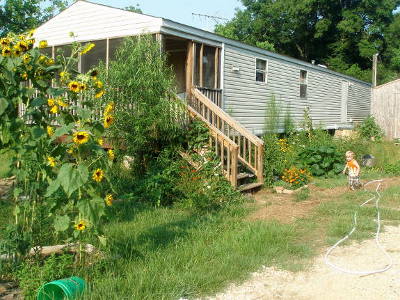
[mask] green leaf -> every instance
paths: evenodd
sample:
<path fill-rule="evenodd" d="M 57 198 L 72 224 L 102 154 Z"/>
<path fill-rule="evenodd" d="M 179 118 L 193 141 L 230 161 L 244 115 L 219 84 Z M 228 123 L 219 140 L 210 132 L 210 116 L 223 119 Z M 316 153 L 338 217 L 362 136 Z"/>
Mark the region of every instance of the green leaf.
<path fill-rule="evenodd" d="M 107 242 L 107 238 L 104 236 L 99 235 L 98 237 L 101 245 L 104 246 L 106 246 Z"/>
<path fill-rule="evenodd" d="M 61 167 L 57 178 L 60 182 L 66 194 L 70 197 L 72 193 L 84 185 L 87 181 L 89 177 L 89 172 L 87 166 L 81 165 L 77 168 L 74 167 L 74 165 L 69 163 L 70 164 L 65 164 Z"/>
<path fill-rule="evenodd" d="M 36 107 L 42 106 L 45 102 L 46 102 L 44 98 L 40 97 L 37 98 L 36 98 L 31 102 L 31 106 Z"/>
<path fill-rule="evenodd" d="M 38 127 L 33 127 L 31 130 L 32 136 L 35 140 L 39 138 L 45 134 L 45 132 L 42 128 Z"/>
<path fill-rule="evenodd" d="M 102 216 L 105 215 L 105 210 L 104 199 L 101 198 L 97 196 L 89 200 L 90 199 L 85 199 L 78 202 L 77 206 L 79 210 L 80 213 L 84 216 L 89 219 L 90 222 L 94 224 L 98 224 Z"/>
<path fill-rule="evenodd" d="M 7 100 L 4 98 L 0 98 L 0 115 L 2 115 L 5 111 L 7 108 L 9 104 Z"/>
<path fill-rule="evenodd" d="M 46 192 L 45 197 L 48 197 L 55 193 L 59 188 L 60 186 L 60 182 L 57 178 L 56 180 L 52 181 L 48 187 L 47 188 Z"/>
<path fill-rule="evenodd" d="M 72 123 L 68 125 L 64 125 L 56 129 L 54 133 L 53 138 L 54 139 L 61 136 L 68 134 L 72 128 L 73 128 L 75 124 L 72 124 Z"/>
<path fill-rule="evenodd" d="M 56 216 L 54 220 L 54 227 L 57 232 L 61 232 L 65 231 L 69 228 L 70 224 L 70 220 L 69 216 L 65 215 L 63 216 Z"/>

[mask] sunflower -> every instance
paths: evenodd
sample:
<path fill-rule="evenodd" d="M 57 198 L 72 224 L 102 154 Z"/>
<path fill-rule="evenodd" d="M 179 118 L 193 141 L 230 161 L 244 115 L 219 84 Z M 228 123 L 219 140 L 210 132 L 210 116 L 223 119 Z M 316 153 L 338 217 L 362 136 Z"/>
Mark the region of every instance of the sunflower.
<path fill-rule="evenodd" d="M 68 148 L 66 152 L 71 155 L 72 155 L 74 151 L 73 148 L 69 148 L 69 150 Z"/>
<path fill-rule="evenodd" d="M 19 57 L 22 53 L 22 51 L 18 48 L 14 47 L 13 52 L 12 52 L 14 57 Z"/>
<path fill-rule="evenodd" d="M 98 89 L 102 89 L 103 87 L 103 83 L 102 82 L 98 80 L 98 81 L 95 82 L 95 84 Z"/>
<path fill-rule="evenodd" d="M 28 64 L 31 60 L 31 56 L 28 54 L 24 54 L 23 57 L 23 62 L 24 64 Z"/>
<path fill-rule="evenodd" d="M 97 182 L 101 182 L 103 180 L 104 176 L 104 171 L 101 169 L 100 168 L 96 169 L 93 173 L 93 177 L 92 175 L 93 180 L 95 180 Z"/>
<path fill-rule="evenodd" d="M 87 223 L 85 220 L 81 220 L 76 224 L 75 223 L 74 227 L 76 230 L 81 231 L 85 230 L 88 224 Z"/>
<path fill-rule="evenodd" d="M 104 142 L 103 138 L 99 138 L 98 140 L 98 144 L 101 146 L 103 146 Z"/>
<path fill-rule="evenodd" d="M 46 130 L 47 128 L 47 133 L 50 137 L 51 136 L 54 134 L 54 130 L 53 127 L 49 126 L 47 126 Z"/>
<path fill-rule="evenodd" d="M 49 66 L 54 65 L 55 62 L 54 59 L 50 58 L 46 60 L 46 65 Z"/>
<path fill-rule="evenodd" d="M 108 115 L 114 111 L 115 106 L 114 102 L 109 102 L 106 107 L 104 113 L 104 115 Z"/>
<path fill-rule="evenodd" d="M 56 162 L 54 158 L 50 156 L 47 157 L 48 163 L 51 167 L 55 167 L 56 166 Z"/>
<path fill-rule="evenodd" d="M 78 93 L 80 90 L 80 86 L 79 82 L 75 81 L 71 81 L 68 85 L 68 88 L 73 92 Z"/>
<path fill-rule="evenodd" d="M 115 154 L 113 150 L 111 149 L 107 151 L 108 156 L 109 160 L 113 161 L 115 157 Z"/>
<path fill-rule="evenodd" d="M 96 78 L 98 74 L 98 71 L 97 70 L 93 70 L 90 72 L 90 76 Z"/>
<path fill-rule="evenodd" d="M 69 105 L 69 104 L 64 102 L 62 99 L 63 98 L 58 98 L 57 100 L 57 104 L 62 107 L 68 107 Z"/>
<path fill-rule="evenodd" d="M 107 206 L 112 206 L 114 199 L 113 200 L 113 195 L 111 194 L 107 194 L 107 196 L 105 198 L 105 202 Z"/>
<path fill-rule="evenodd" d="M 12 53 L 10 48 L 7 46 L 8 47 L 4 47 L 2 50 L 2 55 L 3 57 L 7 57 L 11 56 L 11 52 Z"/>
<path fill-rule="evenodd" d="M 27 51 L 29 48 L 28 43 L 25 41 L 19 41 L 15 46 L 16 49 L 18 49 L 23 52 Z"/>
<path fill-rule="evenodd" d="M 99 92 L 95 94 L 95 98 L 99 98 L 103 96 L 104 94 L 104 90 L 103 90 L 99 91 Z"/>
<path fill-rule="evenodd" d="M 48 106 L 52 107 L 53 106 L 55 105 L 55 100 L 53 98 L 49 98 L 47 101 Z"/>
<path fill-rule="evenodd" d="M 38 59 L 39 63 L 44 63 L 46 60 L 47 59 L 46 56 L 42 55 L 40 55 Z"/>
<path fill-rule="evenodd" d="M 56 105 L 55 105 L 51 107 L 50 112 L 50 113 L 55 114 L 57 114 L 59 110 L 59 107 Z"/>
<path fill-rule="evenodd" d="M 8 38 L 4 38 L 0 39 L 0 46 L 2 47 L 6 47 L 10 45 L 10 39 Z"/>
<path fill-rule="evenodd" d="M 104 126 L 105 128 L 109 128 L 113 122 L 114 121 L 114 117 L 111 115 L 105 115 L 104 122 Z"/>
<path fill-rule="evenodd" d="M 83 55 L 90 51 L 91 49 L 95 47 L 95 44 L 94 43 L 90 43 L 86 45 L 84 49 L 79 53 L 82 55 Z"/>
<path fill-rule="evenodd" d="M 48 46 L 48 42 L 45 40 L 43 40 L 39 42 L 39 48 L 42 49 L 47 47 Z"/>
<path fill-rule="evenodd" d="M 64 71 L 62 72 L 60 72 L 60 78 L 63 80 L 68 80 L 70 75 L 68 72 Z"/>
<path fill-rule="evenodd" d="M 78 131 L 73 134 L 73 142 L 77 144 L 83 144 L 87 142 L 88 142 L 89 138 L 89 134 L 85 131 Z"/>
<path fill-rule="evenodd" d="M 79 87 L 79 91 L 81 91 L 81 92 L 86 90 L 87 89 L 87 85 L 85 83 L 81 83 Z"/>
<path fill-rule="evenodd" d="M 28 75 L 25 71 L 22 75 L 21 73 L 21 77 L 23 80 L 27 80 L 28 79 Z"/>

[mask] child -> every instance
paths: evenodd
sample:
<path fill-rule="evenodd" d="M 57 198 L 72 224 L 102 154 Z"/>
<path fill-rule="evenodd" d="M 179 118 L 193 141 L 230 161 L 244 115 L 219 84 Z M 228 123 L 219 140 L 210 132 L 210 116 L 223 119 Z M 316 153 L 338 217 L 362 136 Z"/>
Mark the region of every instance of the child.
<path fill-rule="evenodd" d="M 354 153 L 351 151 L 347 151 L 345 155 L 346 155 L 346 162 L 347 160 L 345 167 L 343 171 L 343 174 L 345 174 L 347 168 L 348 172 L 348 179 L 349 187 L 352 191 L 353 190 L 357 188 L 359 188 L 363 185 L 360 182 L 359 176 L 360 172 L 360 167 L 358 163 L 354 158 Z"/>

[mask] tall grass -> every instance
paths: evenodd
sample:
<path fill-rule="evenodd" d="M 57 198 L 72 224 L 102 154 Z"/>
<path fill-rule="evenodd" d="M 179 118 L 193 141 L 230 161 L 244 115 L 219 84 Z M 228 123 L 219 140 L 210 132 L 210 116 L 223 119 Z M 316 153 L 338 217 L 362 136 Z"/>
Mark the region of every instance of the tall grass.
<path fill-rule="evenodd" d="M 216 292 L 231 282 L 245 278 L 249 272 L 257 269 L 262 265 L 282 265 L 288 261 L 292 262 L 297 258 L 307 257 L 311 252 L 308 246 L 296 243 L 296 234 L 291 226 L 271 222 L 265 223 L 261 222 L 251 223 L 244 221 L 244 217 L 247 213 L 243 208 L 235 207 L 213 214 L 197 216 L 172 208 L 167 208 L 139 210 L 134 207 L 124 207 L 125 211 L 129 211 L 133 217 L 126 219 L 127 215 L 120 216 L 119 221 L 110 223 L 107 233 L 110 237 L 108 254 L 111 258 L 104 261 L 101 268 L 87 270 L 86 275 L 91 287 L 86 299 L 178 299 L 182 297 L 194 297 Z"/>

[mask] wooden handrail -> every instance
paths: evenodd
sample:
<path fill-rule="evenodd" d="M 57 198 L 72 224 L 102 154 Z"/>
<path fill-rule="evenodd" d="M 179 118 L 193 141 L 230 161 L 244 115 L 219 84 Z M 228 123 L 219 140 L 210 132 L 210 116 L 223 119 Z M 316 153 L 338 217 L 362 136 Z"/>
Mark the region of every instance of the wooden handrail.
<path fill-rule="evenodd" d="M 262 140 L 250 132 L 204 95 L 195 86 L 191 91 L 191 95 L 189 95 L 188 104 L 189 110 L 196 113 L 196 115 L 202 119 L 212 130 L 218 130 L 231 141 L 238 145 L 238 159 L 257 176 L 259 183 L 263 183 L 263 162 L 264 144 Z"/>
<path fill-rule="evenodd" d="M 225 176 L 230 182 L 233 187 L 237 188 L 238 160 L 239 146 L 223 133 L 223 132 L 216 128 L 205 118 L 194 109 L 192 107 L 188 106 L 189 113 L 203 121 L 206 126 L 210 129 L 210 146 L 213 146 L 217 155 L 221 158 L 222 170 Z M 225 156 L 225 149 L 227 150 L 227 154 Z"/>
<path fill-rule="evenodd" d="M 228 114 L 215 104 L 203 94 L 196 88 L 192 88 L 192 94 L 205 105 L 217 115 L 242 135 L 244 136 L 255 144 L 259 145 L 263 145 L 264 144 L 263 140 L 252 134 L 244 127 L 230 116 Z"/>

